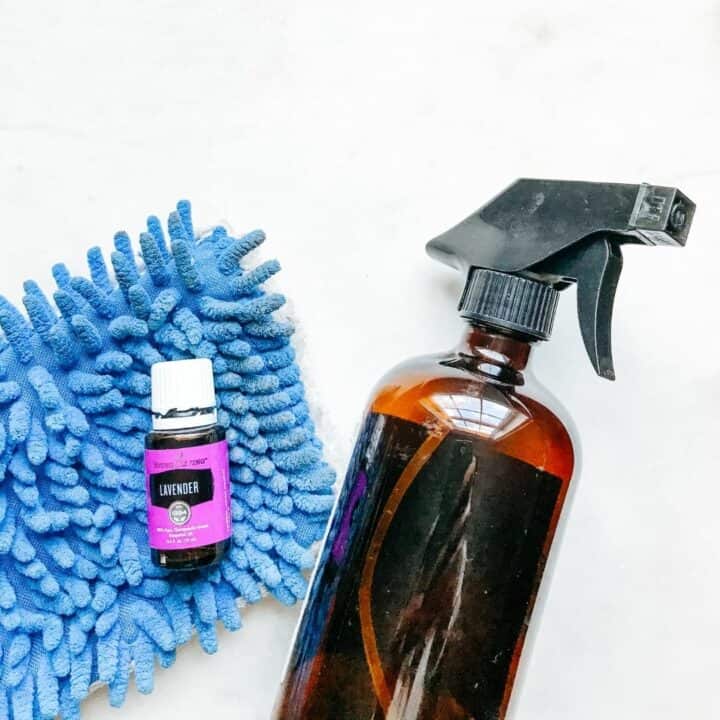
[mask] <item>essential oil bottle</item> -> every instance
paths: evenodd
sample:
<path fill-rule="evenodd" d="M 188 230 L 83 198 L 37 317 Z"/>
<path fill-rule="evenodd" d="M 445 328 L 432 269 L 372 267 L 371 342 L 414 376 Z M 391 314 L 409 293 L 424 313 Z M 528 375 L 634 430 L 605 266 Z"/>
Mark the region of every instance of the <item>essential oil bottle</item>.
<path fill-rule="evenodd" d="M 151 369 L 153 430 L 145 437 L 145 464 L 148 519 L 148 535 L 153 563 L 166 569 L 191 570 L 217 562 L 229 548 L 231 532 L 230 492 L 228 450 L 224 428 L 217 423 L 216 401 L 211 360 L 206 359 L 192 359 L 156 363 Z"/>

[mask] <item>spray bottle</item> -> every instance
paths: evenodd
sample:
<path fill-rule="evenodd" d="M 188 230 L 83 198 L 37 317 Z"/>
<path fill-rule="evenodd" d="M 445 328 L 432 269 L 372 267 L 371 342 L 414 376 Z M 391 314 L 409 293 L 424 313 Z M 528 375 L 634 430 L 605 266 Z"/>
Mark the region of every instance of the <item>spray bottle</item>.
<path fill-rule="evenodd" d="M 457 226 L 428 243 L 428 254 L 468 274 L 459 310 L 469 324 L 459 345 L 450 352 L 414 359 L 395 368 L 383 379 L 371 399 L 298 630 L 275 716 L 278 720 L 498 720 L 506 717 L 530 618 L 576 464 L 576 453 L 562 408 L 525 372 L 533 343 L 549 339 L 560 291 L 576 282 L 579 325 L 591 363 L 600 376 L 614 380 L 610 333 L 614 295 L 622 265 L 621 244 L 684 246 L 695 207 L 678 189 L 656 186 L 521 179 Z"/>

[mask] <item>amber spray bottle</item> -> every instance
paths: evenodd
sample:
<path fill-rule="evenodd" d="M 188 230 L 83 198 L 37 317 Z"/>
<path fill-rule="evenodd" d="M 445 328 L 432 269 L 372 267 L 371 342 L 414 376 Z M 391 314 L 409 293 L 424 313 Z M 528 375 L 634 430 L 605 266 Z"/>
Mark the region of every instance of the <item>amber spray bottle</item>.
<path fill-rule="evenodd" d="M 428 245 L 429 254 L 468 273 L 459 311 L 469 324 L 459 345 L 452 352 L 420 358 L 398 366 L 384 378 L 371 399 L 297 633 L 274 717 L 280 720 L 500 720 L 506 716 L 532 610 L 575 467 L 576 452 L 561 409 L 525 371 L 533 343 L 549 339 L 560 290 L 576 282 L 581 332 L 592 364 L 601 377 L 614 378 L 609 339 L 612 305 L 621 266 L 621 243 L 684 246 L 695 206 L 675 188 L 542 180 L 519 180 L 480 210 Z"/>
<path fill-rule="evenodd" d="M 209 359 L 188 359 L 155 363 L 151 368 L 153 430 L 146 437 L 145 461 L 148 520 L 148 536 L 153 564 L 172 570 L 191 570 L 216 563 L 229 548 L 231 531 L 230 487 L 228 449 L 224 426 L 218 425 L 212 363 Z"/>

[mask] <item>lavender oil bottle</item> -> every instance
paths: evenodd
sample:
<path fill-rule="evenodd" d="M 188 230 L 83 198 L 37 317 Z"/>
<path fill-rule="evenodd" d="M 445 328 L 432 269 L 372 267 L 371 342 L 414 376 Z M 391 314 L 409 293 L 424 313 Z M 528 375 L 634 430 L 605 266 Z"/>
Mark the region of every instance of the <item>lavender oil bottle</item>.
<path fill-rule="evenodd" d="M 205 359 L 191 359 L 157 363 L 151 367 L 153 429 L 145 438 L 145 465 L 148 520 L 148 535 L 153 563 L 163 568 L 175 570 L 191 570 L 216 563 L 229 548 L 231 532 L 230 492 L 228 450 L 224 427 L 217 423 L 216 401 L 211 360 Z"/>

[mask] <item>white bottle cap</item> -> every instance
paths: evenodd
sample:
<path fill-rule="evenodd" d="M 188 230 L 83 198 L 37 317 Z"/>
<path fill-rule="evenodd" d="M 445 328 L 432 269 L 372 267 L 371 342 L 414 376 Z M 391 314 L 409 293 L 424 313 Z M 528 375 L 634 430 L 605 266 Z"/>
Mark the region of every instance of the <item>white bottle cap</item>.
<path fill-rule="evenodd" d="M 151 368 L 151 403 L 154 429 L 171 430 L 211 425 L 217 423 L 216 402 L 212 363 L 209 359 L 190 359 L 155 363 Z"/>

